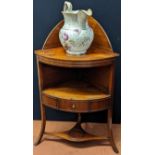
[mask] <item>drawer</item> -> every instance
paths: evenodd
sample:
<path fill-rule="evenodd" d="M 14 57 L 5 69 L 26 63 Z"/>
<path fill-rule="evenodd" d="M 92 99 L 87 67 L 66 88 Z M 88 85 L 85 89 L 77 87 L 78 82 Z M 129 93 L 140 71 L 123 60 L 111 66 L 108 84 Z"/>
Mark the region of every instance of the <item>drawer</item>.
<path fill-rule="evenodd" d="M 102 100 L 96 100 L 86 101 L 68 100 L 62 99 L 51 97 L 48 96 L 43 94 L 42 97 L 42 103 L 47 106 L 50 107 L 54 108 L 55 109 L 64 111 L 68 112 L 83 113 L 88 112 L 92 112 L 101 111 L 102 110 L 111 108 L 111 98 L 106 99 Z"/>

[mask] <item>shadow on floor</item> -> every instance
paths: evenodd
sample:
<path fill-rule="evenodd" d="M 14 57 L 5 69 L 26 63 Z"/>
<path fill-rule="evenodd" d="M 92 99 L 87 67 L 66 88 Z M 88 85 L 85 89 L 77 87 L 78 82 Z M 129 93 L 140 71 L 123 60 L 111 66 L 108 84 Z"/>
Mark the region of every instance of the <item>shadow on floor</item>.
<path fill-rule="evenodd" d="M 62 139 L 55 139 L 43 138 L 42 142 L 46 141 L 50 141 L 62 143 L 69 146 L 79 148 L 84 148 L 91 147 L 95 146 L 93 147 L 98 146 L 103 146 L 101 147 L 106 146 L 111 146 L 109 142 L 106 140 L 101 140 L 95 141 L 97 140 L 92 141 L 78 142 L 73 142 Z"/>

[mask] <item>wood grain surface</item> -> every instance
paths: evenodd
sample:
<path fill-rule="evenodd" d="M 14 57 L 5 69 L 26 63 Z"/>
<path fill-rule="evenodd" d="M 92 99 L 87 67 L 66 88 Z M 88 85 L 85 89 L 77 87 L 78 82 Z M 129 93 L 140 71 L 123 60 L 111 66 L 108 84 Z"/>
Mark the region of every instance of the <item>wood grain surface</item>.
<path fill-rule="evenodd" d="M 33 155 L 116 155 L 116 153 L 112 150 L 111 146 L 108 146 L 102 145 L 107 143 L 108 142 L 98 141 L 93 141 L 77 143 L 71 142 L 64 140 L 60 140 L 59 138 L 48 136 L 50 135 L 44 135 L 44 137 L 41 143 L 33 148 Z M 63 122 L 51 121 L 47 121 L 46 130 L 46 132 L 57 132 L 66 131 L 72 128 L 75 124 L 75 122 Z M 82 124 L 82 126 L 87 132 L 92 133 L 98 135 L 107 135 L 107 126 L 106 124 L 94 123 L 86 123 Z M 113 131 L 114 139 L 119 151 L 118 155 L 122 154 L 121 153 L 121 135 L 120 137 L 121 131 L 121 125 L 119 124 L 113 124 Z M 38 136 L 40 128 L 41 121 L 34 121 L 34 131 L 33 129 L 34 140 Z"/>
<path fill-rule="evenodd" d="M 51 96 L 60 98 L 70 100 L 89 100 L 102 99 L 110 97 L 110 94 L 107 94 L 102 91 L 101 90 L 86 82 L 80 81 L 69 81 L 60 84 L 54 87 L 49 88 L 43 91 L 42 93 L 48 96 Z"/>
<path fill-rule="evenodd" d="M 110 59 L 111 61 L 118 56 L 118 54 L 113 52 L 112 50 L 103 48 L 94 48 L 89 50 L 87 54 L 78 56 L 68 55 L 62 47 L 56 47 L 58 48 L 54 48 L 43 50 L 36 50 L 35 52 L 39 60 L 40 61 L 47 64 L 64 67 L 72 67 L 70 68 L 77 67 L 87 67 L 102 66 L 105 64 L 110 64 Z"/>
<path fill-rule="evenodd" d="M 54 48 L 43 50 L 36 50 L 36 54 L 40 56 L 46 57 L 46 58 L 62 60 L 67 61 L 90 61 L 104 59 L 108 59 L 118 56 L 118 54 L 111 51 L 111 50 L 103 48 L 96 48 L 89 50 L 87 54 L 79 55 L 80 56 L 71 55 L 67 54 L 64 49 L 63 47 L 56 47 L 58 48 Z"/>

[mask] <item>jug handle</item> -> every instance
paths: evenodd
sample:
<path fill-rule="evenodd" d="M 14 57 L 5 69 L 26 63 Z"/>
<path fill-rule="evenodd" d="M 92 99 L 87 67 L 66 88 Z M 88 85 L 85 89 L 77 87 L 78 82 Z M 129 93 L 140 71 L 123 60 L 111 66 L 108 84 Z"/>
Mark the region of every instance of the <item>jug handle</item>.
<path fill-rule="evenodd" d="M 72 4 L 70 2 L 66 1 L 64 3 L 63 11 L 72 11 Z"/>

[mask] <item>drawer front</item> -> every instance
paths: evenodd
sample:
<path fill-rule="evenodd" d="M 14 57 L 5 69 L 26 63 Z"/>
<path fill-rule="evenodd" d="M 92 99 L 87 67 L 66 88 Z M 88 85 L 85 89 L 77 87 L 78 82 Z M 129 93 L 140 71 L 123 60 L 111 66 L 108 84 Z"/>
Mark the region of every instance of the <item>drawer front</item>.
<path fill-rule="evenodd" d="M 98 100 L 94 101 L 79 101 L 67 100 L 55 98 L 52 98 L 45 95 L 42 95 L 42 101 L 44 105 L 51 107 L 55 109 L 61 110 L 63 111 L 81 113 L 89 112 L 93 112 L 100 111 L 106 109 L 111 108 L 111 99 Z"/>

